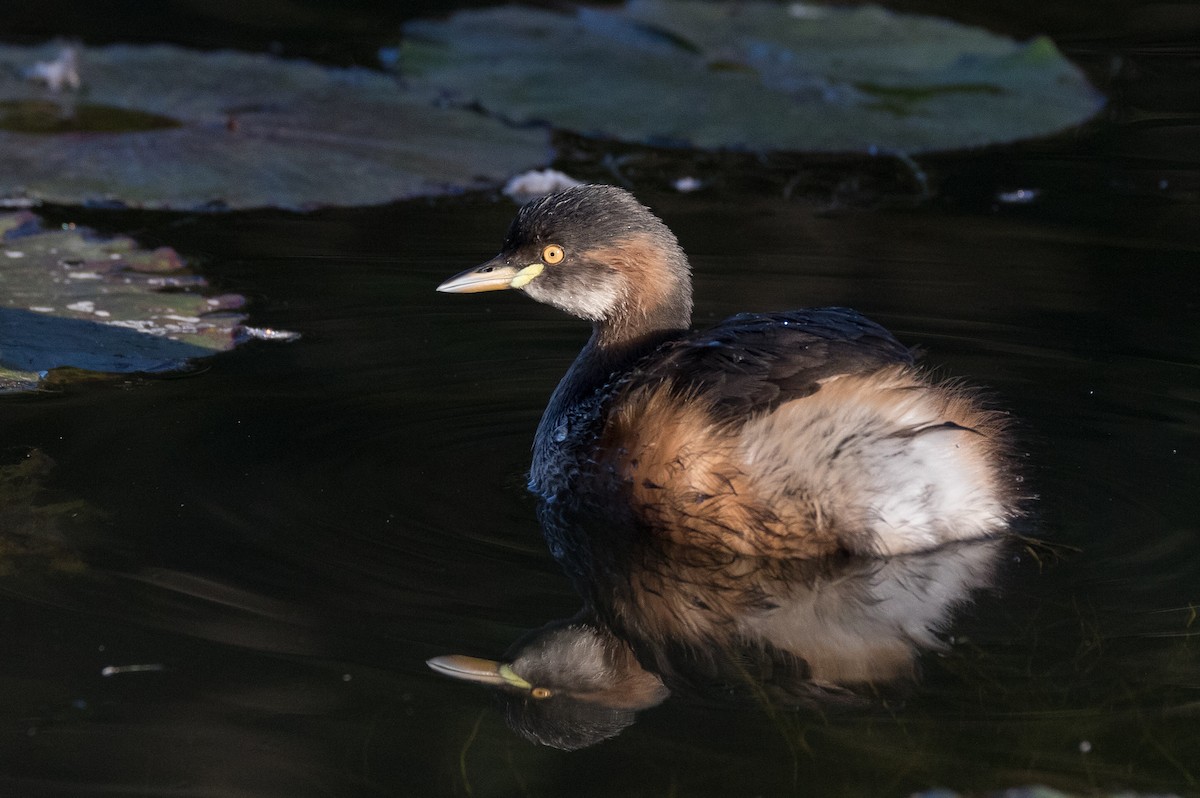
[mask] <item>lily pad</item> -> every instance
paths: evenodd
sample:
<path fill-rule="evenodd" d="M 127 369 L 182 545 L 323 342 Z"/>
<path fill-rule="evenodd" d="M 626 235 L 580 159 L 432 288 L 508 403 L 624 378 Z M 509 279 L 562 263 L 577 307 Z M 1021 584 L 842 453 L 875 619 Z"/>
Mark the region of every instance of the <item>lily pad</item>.
<path fill-rule="evenodd" d="M 33 213 L 0 214 L 0 391 L 34 388 L 46 372 L 67 367 L 88 372 L 118 373 L 166 371 L 181 368 L 190 360 L 234 347 L 245 317 L 237 311 L 245 302 L 239 295 L 206 296 L 199 291 L 207 286 L 201 277 L 188 273 L 180 256 L 169 248 L 143 250 L 127 237 L 101 238 L 83 228 L 43 229 Z"/>
<path fill-rule="evenodd" d="M 519 122 L 541 121 L 580 134 L 642 143 L 759 151 L 883 152 L 917 153 L 975 147 L 1055 133 L 1085 121 L 1102 107 L 1103 99 L 1078 68 L 1065 59 L 1048 38 L 1023 43 L 943 19 L 893 12 L 872 6 L 850 8 L 759 2 L 719 3 L 700 0 L 634 0 L 619 10 L 582 9 L 568 13 L 512 7 L 462 11 L 443 21 L 417 21 L 406 26 L 399 61 L 402 73 L 444 88 L 456 102 L 480 105 L 503 118 Z"/>
<path fill-rule="evenodd" d="M 512 174 L 544 163 L 550 154 L 545 130 L 517 130 L 477 113 L 434 106 L 428 94 L 407 89 L 394 76 L 360 68 L 328 68 L 305 62 L 236 52 L 200 52 L 164 45 L 81 48 L 73 52 L 81 83 L 75 91 L 70 80 L 34 81 L 58 52 L 55 48 L 0 47 L 0 120 L 0 196 L 66 204 L 103 203 L 147 208 L 206 209 L 266 207 L 307 208 L 324 205 L 362 205 L 499 185 Z"/>

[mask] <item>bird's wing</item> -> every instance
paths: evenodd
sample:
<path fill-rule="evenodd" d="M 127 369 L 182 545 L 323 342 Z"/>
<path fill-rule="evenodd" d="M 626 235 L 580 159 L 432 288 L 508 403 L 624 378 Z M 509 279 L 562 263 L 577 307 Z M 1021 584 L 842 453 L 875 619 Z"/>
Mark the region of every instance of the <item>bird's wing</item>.
<path fill-rule="evenodd" d="M 838 376 L 869 373 L 888 366 L 913 364 L 913 354 L 885 329 L 855 311 L 843 308 L 822 308 L 770 313 L 743 313 L 724 320 L 712 328 L 671 341 L 643 360 L 621 387 L 626 390 L 669 384 L 672 393 L 706 405 L 719 420 L 741 419 L 816 392 L 822 381 Z"/>

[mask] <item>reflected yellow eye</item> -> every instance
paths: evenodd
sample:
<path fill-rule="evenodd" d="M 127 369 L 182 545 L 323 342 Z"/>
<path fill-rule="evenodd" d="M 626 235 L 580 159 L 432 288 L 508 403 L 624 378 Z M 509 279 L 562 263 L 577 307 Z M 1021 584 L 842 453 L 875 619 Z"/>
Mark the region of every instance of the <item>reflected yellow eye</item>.
<path fill-rule="evenodd" d="M 544 699 L 549 697 L 553 694 L 550 689 L 543 687 L 536 687 L 531 690 L 531 697 L 538 699 Z M 560 255 L 559 258 L 561 261 L 561 248 L 559 251 Z"/>
<path fill-rule="evenodd" d="M 560 263 L 564 259 L 565 255 L 564 250 L 560 246 L 551 244 L 545 247 L 542 252 L 542 260 L 546 263 L 552 265 Z"/>

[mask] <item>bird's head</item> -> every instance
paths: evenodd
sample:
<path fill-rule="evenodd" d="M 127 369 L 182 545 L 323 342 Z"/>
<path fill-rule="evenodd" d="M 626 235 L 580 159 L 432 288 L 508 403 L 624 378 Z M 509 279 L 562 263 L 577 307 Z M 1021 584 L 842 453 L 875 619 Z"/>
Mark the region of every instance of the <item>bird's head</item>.
<path fill-rule="evenodd" d="M 690 322 L 692 300 L 689 264 L 674 235 L 661 221 L 627 191 L 611 186 L 583 185 L 535 200 L 520 209 L 504 240 L 500 253 L 486 263 L 458 274 L 438 286 L 439 291 L 457 293 L 518 289 L 539 301 L 593 323 L 618 339 L 660 329 L 686 328 Z"/>
<path fill-rule="evenodd" d="M 510 726 L 523 736 L 538 743 L 566 750 L 578 749 L 612 737 L 634 721 L 637 711 L 662 703 L 669 693 L 658 676 L 640 667 L 629 645 L 594 623 L 577 620 L 554 622 L 517 640 L 503 662 L 458 655 L 439 656 L 427 661 L 430 668 L 444 675 L 494 688 L 502 703 Z"/>

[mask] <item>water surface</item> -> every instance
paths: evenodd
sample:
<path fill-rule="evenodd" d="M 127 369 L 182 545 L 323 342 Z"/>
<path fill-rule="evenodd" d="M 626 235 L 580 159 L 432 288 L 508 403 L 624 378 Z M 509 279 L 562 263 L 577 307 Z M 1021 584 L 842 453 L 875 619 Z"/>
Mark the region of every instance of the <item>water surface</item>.
<path fill-rule="evenodd" d="M 847 713 L 784 711 L 765 703 L 669 699 L 611 742 L 571 754 L 533 746 L 509 732 L 487 693 L 431 674 L 424 659 L 453 651 L 497 657 L 524 631 L 576 611 L 579 601 L 545 549 L 523 484 L 532 432 L 550 391 L 587 335 L 580 324 L 516 295 L 440 296 L 432 290 L 441 279 L 494 253 L 515 207 L 489 195 L 357 210 L 189 216 L 49 210 L 49 217 L 134 233 L 146 245 L 170 244 L 198 264 L 217 290 L 247 294 L 254 324 L 302 332 L 295 344 L 251 343 L 176 377 L 90 382 L 0 401 L 0 427 L 8 463 L 34 448 L 53 460 L 39 503 L 84 501 L 51 523 L 42 553 L 6 557 L 0 599 L 0 784 L 9 795 L 901 795 L 935 786 L 977 792 L 1036 782 L 1079 792 L 1129 790 L 1191 794 L 1200 789 L 1199 531 L 1193 501 L 1200 478 L 1200 352 L 1196 119 L 1178 110 L 1178 93 L 1128 78 L 1109 118 L 1077 137 L 930 161 L 937 197 L 897 203 L 841 187 L 822 196 L 785 197 L 767 181 L 727 180 L 691 196 L 664 191 L 676 162 L 636 188 L 677 233 L 695 266 L 698 324 L 740 311 L 834 304 L 855 306 L 923 350 L 926 364 L 985 386 L 1017 417 L 1036 507 L 1021 531 L 1055 545 L 1015 550 L 1003 564 L 1000 584 L 957 615 L 943 652 L 922 656 L 920 683 L 905 700 Z M 1156 54 L 1138 63 L 1176 80 L 1195 53 Z M 1091 38 L 1081 52 L 1092 64 L 1128 46 Z M 1021 187 L 1038 191 L 1034 202 L 1013 204 L 996 198 Z M 27 515 L 16 514 L 4 534 L 30 538 Z"/>

